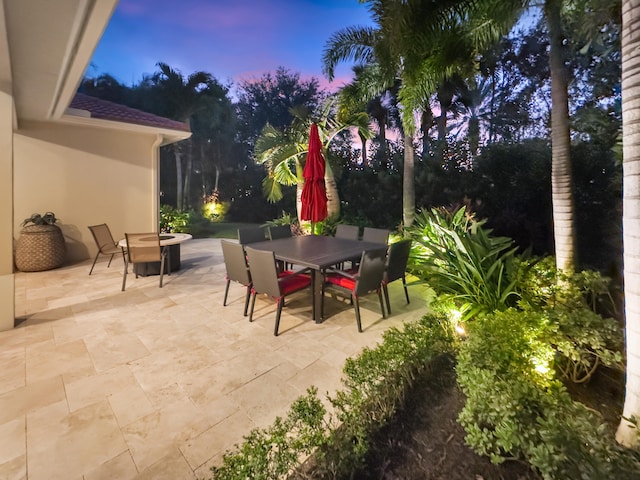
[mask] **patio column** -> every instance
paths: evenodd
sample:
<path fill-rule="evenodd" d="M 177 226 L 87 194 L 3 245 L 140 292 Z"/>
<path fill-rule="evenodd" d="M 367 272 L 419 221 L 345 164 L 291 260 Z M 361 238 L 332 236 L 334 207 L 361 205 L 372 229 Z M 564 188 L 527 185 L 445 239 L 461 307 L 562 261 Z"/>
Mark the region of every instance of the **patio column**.
<path fill-rule="evenodd" d="M 14 114 L 13 97 L 5 91 L 0 91 L 0 306 L 0 331 L 10 330 L 14 327 L 15 313 L 15 289 L 13 251 L 13 230 L 14 226 L 13 217 L 13 132 Z"/>

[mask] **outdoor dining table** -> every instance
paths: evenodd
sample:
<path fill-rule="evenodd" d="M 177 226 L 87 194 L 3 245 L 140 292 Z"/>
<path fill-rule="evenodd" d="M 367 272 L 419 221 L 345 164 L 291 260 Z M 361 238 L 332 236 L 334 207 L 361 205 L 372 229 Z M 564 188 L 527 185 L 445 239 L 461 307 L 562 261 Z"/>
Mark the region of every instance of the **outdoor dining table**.
<path fill-rule="evenodd" d="M 360 257 L 363 251 L 382 247 L 386 245 L 384 244 L 318 235 L 304 235 L 249 244 L 252 248 L 274 252 L 276 259 L 284 262 L 311 269 L 313 293 L 312 310 L 312 317 L 317 324 L 322 322 L 321 310 L 322 298 L 322 286 L 324 279 L 324 271 L 328 268 L 345 261 Z"/>
<path fill-rule="evenodd" d="M 180 253 L 180 244 L 192 238 L 192 235 L 184 233 L 160 233 L 160 247 L 169 249 L 170 272 L 179 270 L 181 266 Z M 139 263 L 134 265 L 134 273 L 141 276 L 156 275 L 160 275 L 160 262 L 152 262 L 148 263 Z M 124 249 L 127 248 L 126 239 L 120 239 L 117 245 Z"/>

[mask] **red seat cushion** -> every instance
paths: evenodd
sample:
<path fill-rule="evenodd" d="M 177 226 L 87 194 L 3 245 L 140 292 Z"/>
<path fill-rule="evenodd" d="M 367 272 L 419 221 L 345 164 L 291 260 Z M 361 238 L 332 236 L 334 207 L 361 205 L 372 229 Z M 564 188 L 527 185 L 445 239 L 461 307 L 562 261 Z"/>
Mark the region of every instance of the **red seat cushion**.
<path fill-rule="evenodd" d="M 289 271 L 286 271 L 279 274 L 279 280 L 281 288 L 282 294 L 285 295 L 296 291 L 305 288 L 310 285 L 311 279 L 309 275 L 303 274 L 293 275 L 293 272 Z"/>
<path fill-rule="evenodd" d="M 325 277 L 325 281 L 332 284 L 336 285 L 349 290 L 353 290 L 355 287 L 356 280 L 346 277 L 342 275 L 334 274 L 330 274 Z"/>

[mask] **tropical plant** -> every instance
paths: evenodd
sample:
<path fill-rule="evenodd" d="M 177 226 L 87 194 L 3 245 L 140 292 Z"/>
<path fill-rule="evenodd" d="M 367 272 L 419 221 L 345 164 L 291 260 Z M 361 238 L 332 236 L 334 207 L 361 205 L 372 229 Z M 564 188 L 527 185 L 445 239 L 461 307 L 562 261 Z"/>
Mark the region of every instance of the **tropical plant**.
<path fill-rule="evenodd" d="M 416 245 L 412 258 L 411 267 L 441 295 L 451 300 L 458 308 L 464 320 L 471 318 L 481 313 L 504 309 L 515 304 L 518 297 L 516 287 L 517 279 L 512 278 L 515 270 L 514 257 L 517 250 L 510 238 L 491 236 L 491 230 L 483 228 L 485 220 L 478 221 L 463 206 L 452 214 L 444 209 L 433 209 L 429 212 L 418 211 L 414 225 L 406 230 L 407 235 L 413 239 Z"/>
<path fill-rule="evenodd" d="M 325 160 L 325 184 L 328 202 L 327 207 L 329 217 L 339 217 L 340 205 L 337 187 L 328 158 L 328 150 L 333 139 L 339 134 L 353 127 L 357 128 L 361 135 L 371 139 L 367 116 L 363 111 L 337 121 L 335 114 L 335 97 L 328 97 L 316 112 L 311 112 L 305 108 L 292 108 L 293 122 L 283 130 L 268 125 L 264 128 L 261 135 L 256 141 L 255 150 L 256 161 L 266 167 L 267 175 L 263 181 L 263 191 L 268 201 L 275 202 L 283 197 L 281 185 L 297 185 L 297 212 L 300 219 L 302 189 L 304 185 L 303 169 L 308 147 L 310 126 L 313 122 L 317 124 L 322 146 L 323 156 Z"/>
<path fill-rule="evenodd" d="M 22 226 L 35 225 L 54 225 L 58 220 L 53 212 L 47 212 L 44 214 L 34 213 L 29 217 L 23 220 Z"/>

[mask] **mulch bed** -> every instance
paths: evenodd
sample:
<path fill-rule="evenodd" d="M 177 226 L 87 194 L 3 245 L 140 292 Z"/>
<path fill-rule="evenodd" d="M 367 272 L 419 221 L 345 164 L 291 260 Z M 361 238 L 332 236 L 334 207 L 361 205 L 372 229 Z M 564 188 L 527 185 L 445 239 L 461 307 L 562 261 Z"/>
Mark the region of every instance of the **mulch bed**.
<path fill-rule="evenodd" d="M 389 424 L 379 432 L 374 441 L 373 449 L 368 457 L 365 471 L 355 476 L 354 480 L 404 480 L 408 479 L 443 480 L 536 480 L 540 478 L 524 464 L 517 462 L 506 462 L 500 465 L 494 465 L 485 457 L 479 456 L 464 443 L 464 431 L 457 421 L 457 417 L 464 404 L 464 396 L 457 386 L 452 358 L 442 357 L 420 378 L 408 396 L 404 407 Z"/>

